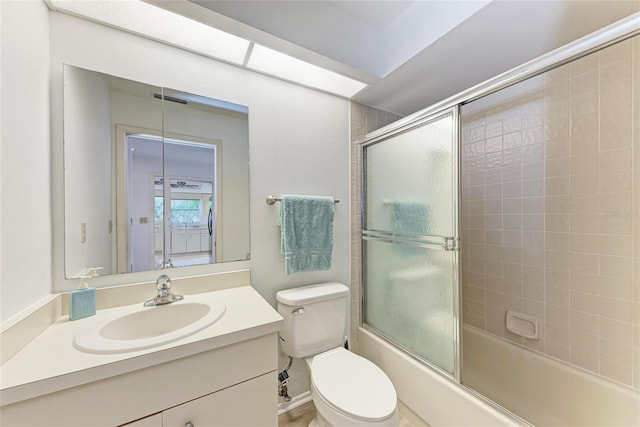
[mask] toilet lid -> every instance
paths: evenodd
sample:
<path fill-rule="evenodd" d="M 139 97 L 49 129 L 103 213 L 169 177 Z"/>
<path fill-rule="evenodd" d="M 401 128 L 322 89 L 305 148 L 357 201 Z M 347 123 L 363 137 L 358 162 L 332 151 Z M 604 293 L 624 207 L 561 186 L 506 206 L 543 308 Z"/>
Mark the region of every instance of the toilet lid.
<path fill-rule="evenodd" d="M 365 421 L 379 421 L 387 418 L 396 410 L 397 398 L 395 390 L 390 380 L 380 368 L 371 362 L 342 348 L 337 348 L 314 357 L 312 367 L 312 380 L 317 392 L 330 404 L 350 416 Z"/>

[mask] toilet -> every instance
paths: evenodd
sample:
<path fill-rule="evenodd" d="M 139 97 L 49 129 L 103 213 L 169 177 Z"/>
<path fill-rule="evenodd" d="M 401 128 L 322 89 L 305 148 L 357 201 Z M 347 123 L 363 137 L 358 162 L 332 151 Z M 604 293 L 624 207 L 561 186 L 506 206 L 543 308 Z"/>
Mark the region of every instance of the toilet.
<path fill-rule="evenodd" d="M 276 294 L 278 311 L 284 319 L 284 327 L 280 332 L 282 349 L 290 356 L 296 358 L 304 358 L 309 368 L 312 398 L 316 408 L 316 418 L 310 423 L 310 427 L 371 426 L 399 426 L 399 417 L 397 406 L 397 396 L 392 383 L 380 368 L 368 360 L 345 349 L 343 344 L 349 289 L 342 283 L 325 283 L 300 287 L 281 291 Z"/>

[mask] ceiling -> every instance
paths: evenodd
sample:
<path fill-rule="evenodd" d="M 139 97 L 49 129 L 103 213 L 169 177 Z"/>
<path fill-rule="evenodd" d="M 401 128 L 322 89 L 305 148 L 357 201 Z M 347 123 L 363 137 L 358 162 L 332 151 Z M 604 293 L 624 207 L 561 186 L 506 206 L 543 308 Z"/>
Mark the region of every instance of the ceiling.
<path fill-rule="evenodd" d="M 634 13 L 640 11 L 640 0 L 492 0 L 423 0 L 419 1 L 391 0 L 296 1 L 246 0 L 188 0 L 193 5 L 199 5 L 189 13 L 194 17 L 216 14 L 218 26 L 289 54 L 371 84 L 352 98 L 358 102 L 406 116 L 426 107 Z"/>

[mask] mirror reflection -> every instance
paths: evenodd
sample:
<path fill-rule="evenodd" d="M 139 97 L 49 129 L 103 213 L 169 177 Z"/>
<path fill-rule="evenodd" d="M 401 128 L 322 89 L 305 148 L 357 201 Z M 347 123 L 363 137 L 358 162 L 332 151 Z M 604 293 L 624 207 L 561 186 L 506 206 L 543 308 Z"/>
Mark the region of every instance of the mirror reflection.
<path fill-rule="evenodd" d="M 193 94 L 146 84 L 65 65 L 64 76 L 65 248 L 66 277 L 72 277 L 81 269 L 90 266 L 104 267 L 103 274 L 123 273 L 249 259 L 248 127 L 248 111 L 246 107 Z"/>

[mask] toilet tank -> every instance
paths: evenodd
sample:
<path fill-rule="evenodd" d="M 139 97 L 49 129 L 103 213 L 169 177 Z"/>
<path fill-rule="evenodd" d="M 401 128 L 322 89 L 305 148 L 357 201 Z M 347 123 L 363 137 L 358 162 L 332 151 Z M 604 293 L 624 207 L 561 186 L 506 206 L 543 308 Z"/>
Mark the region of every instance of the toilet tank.
<path fill-rule="evenodd" d="M 283 350 L 290 356 L 297 358 L 301 358 L 317 354 L 342 345 L 343 341 L 349 290 L 346 285 L 333 282 L 306 286 L 280 291 L 276 295 L 278 311 L 284 319 L 284 325 L 280 333 Z"/>

